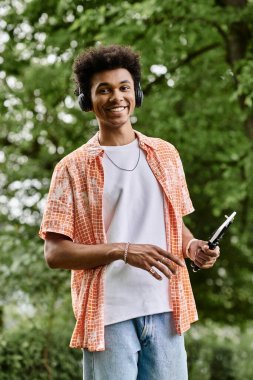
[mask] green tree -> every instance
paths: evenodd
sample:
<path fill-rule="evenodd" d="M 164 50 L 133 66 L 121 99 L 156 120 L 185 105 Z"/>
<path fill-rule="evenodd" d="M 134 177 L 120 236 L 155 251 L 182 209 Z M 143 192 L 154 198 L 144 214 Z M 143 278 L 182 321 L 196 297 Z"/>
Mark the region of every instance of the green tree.
<path fill-rule="evenodd" d="M 214 269 L 191 275 L 201 320 L 209 318 L 224 323 L 238 323 L 243 326 L 253 312 L 252 281 L 253 260 L 251 255 L 253 219 L 252 209 L 253 201 L 253 125 L 252 56 L 253 0 L 221 0 L 193 1 L 183 0 L 95 1 L 11 0 L 2 0 L 0 6 L 0 31 L 1 35 L 0 60 L 0 188 L 0 232 L 1 274 L 0 278 L 1 300 L 0 324 L 3 334 L 14 326 L 22 326 L 25 318 L 48 335 L 65 325 L 70 336 L 73 323 L 69 294 L 69 271 L 48 271 L 43 259 L 43 245 L 37 234 L 53 168 L 62 157 L 85 142 L 97 129 L 96 121 L 91 113 L 81 114 L 74 96 L 71 69 L 74 57 L 83 49 L 94 44 L 122 43 L 131 45 L 141 53 L 143 73 L 142 84 L 145 96 L 143 108 L 137 110 L 133 121 L 135 127 L 147 134 L 160 137 L 173 143 L 180 151 L 196 213 L 187 218 L 187 223 L 198 237 L 206 239 L 222 220 L 224 214 L 237 210 L 236 220 L 222 243 L 222 256 Z"/>

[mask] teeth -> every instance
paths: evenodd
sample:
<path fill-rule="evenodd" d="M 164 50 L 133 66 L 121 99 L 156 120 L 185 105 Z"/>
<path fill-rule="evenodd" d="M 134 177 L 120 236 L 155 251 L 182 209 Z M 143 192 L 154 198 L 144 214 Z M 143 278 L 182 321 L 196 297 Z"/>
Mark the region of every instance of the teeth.
<path fill-rule="evenodd" d="M 124 107 L 114 107 L 116 108 L 111 108 L 110 111 L 115 112 L 120 112 L 124 110 L 126 108 Z"/>

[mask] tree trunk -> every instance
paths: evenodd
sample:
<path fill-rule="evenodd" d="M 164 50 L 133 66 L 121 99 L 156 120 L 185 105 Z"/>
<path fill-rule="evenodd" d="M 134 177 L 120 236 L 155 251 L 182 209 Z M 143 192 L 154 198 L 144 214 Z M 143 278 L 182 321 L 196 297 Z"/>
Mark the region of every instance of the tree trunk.
<path fill-rule="evenodd" d="M 235 65 L 238 61 L 243 59 L 246 55 L 248 46 L 251 39 L 251 32 L 248 26 L 244 20 L 240 20 L 231 24 L 227 35 L 227 53 L 226 57 L 227 61 L 232 68 L 236 78 L 236 83 L 238 87 L 239 82 L 236 76 L 240 73 L 235 71 Z M 223 7 L 231 6 L 239 8 L 244 8 L 247 4 L 247 0 L 216 0 L 216 4 Z M 245 121 L 244 126 L 245 133 L 250 140 L 253 147 L 253 114 L 251 111 Z M 245 110 L 248 107 L 245 103 L 246 95 L 242 95 L 238 98 L 241 109 Z"/>

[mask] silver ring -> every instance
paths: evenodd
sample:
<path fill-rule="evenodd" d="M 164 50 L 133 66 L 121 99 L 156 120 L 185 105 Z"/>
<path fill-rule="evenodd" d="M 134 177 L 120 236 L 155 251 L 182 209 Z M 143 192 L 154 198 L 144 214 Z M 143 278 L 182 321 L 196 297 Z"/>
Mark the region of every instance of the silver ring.
<path fill-rule="evenodd" d="M 154 269 L 151 267 L 149 271 L 153 274 L 155 273 Z"/>

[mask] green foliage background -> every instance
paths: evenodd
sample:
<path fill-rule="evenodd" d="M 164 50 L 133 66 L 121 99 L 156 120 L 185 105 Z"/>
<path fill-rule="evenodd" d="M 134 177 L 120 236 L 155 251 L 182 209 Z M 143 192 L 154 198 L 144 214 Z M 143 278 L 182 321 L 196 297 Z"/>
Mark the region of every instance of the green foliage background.
<path fill-rule="evenodd" d="M 180 150 L 191 195 L 196 211 L 185 220 L 196 236 L 206 239 L 228 212 L 237 211 L 236 221 L 222 243 L 222 256 L 214 269 L 191 275 L 201 321 L 187 334 L 190 380 L 252 379 L 253 369 L 249 362 L 249 353 L 252 348 L 252 330 L 251 323 L 253 307 L 252 283 L 253 261 L 252 255 L 253 235 L 253 185 L 253 74 L 253 0 L 173 0 L 107 1 L 0 0 L 0 6 L 0 253 L 1 257 L 0 278 L 0 364 L 1 378 L 10 380 L 21 379 L 81 379 L 81 352 L 67 348 L 74 323 L 71 308 L 68 271 L 49 270 L 43 260 L 43 245 L 37 234 L 53 168 L 62 157 L 85 142 L 98 129 L 93 115 L 81 113 L 73 93 L 74 88 L 71 71 L 73 60 L 78 53 L 88 46 L 113 43 L 128 44 L 141 53 L 143 74 L 142 82 L 145 98 L 143 107 L 136 111 L 133 126 L 147 135 L 158 136 L 171 142 Z"/>

